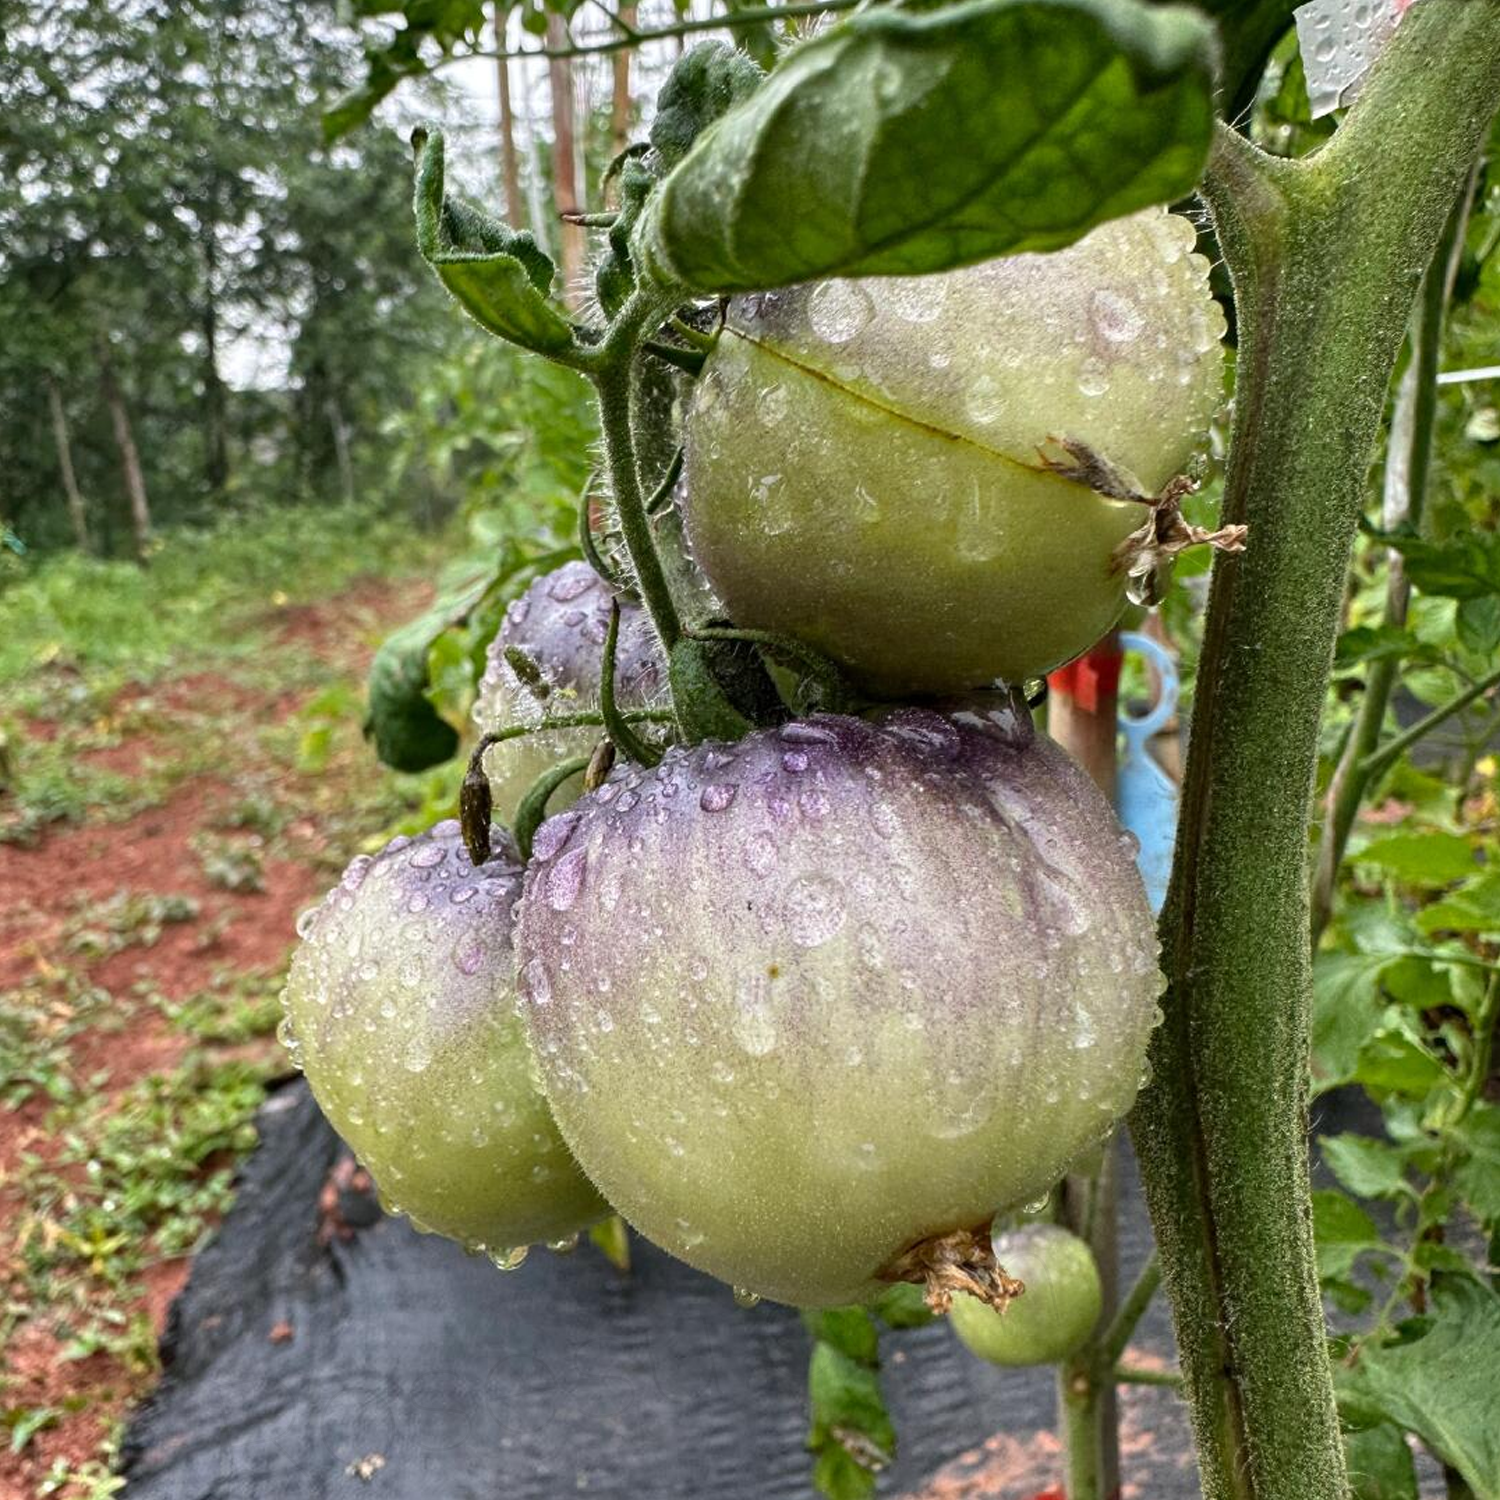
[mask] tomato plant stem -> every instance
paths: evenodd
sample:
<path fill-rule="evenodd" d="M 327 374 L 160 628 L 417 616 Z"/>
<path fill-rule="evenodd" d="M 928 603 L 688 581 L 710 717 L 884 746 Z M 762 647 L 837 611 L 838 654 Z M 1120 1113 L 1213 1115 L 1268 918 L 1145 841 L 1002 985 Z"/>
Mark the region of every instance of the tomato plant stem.
<path fill-rule="evenodd" d="M 1221 522 L 1250 526 L 1247 550 L 1214 566 L 1171 887 L 1162 920 L 1165 1018 L 1152 1041 L 1153 1083 L 1131 1117 L 1176 1327 L 1206 1500 L 1336 1500 L 1348 1491 L 1313 1254 L 1306 1144 L 1306 1080 L 1311 968 L 1307 843 L 1319 727 L 1346 572 L 1387 390 L 1413 297 L 1500 98 L 1500 5 L 1427 0 L 1410 10 L 1332 142 L 1304 162 L 1273 160 L 1222 128 L 1204 187 L 1235 289 L 1241 336 L 1234 421 Z"/>
<path fill-rule="evenodd" d="M 1450 214 L 1415 307 L 1410 328 L 1411 357 L 1398 387 L 1385 474 L 1384 529 L 1421 528 L 1429 476 L 1444 314 L 1461 255 L 1474 181 L 1474 172 Z M 1371 759 L 1377 750 L 1400 661 L 1388 655 L 1370 664 L 1355 724 L 1332 778 L 1312 889 L 1312 939 L 1315 947 L 1331 915 L 1339 867 L 1359 808 L 1390 761 L 1378 763 Z M 1399 630 L 1406 622 L 1410 587 L 1399 552 L 1390 552 L 1383 624 Z"/>

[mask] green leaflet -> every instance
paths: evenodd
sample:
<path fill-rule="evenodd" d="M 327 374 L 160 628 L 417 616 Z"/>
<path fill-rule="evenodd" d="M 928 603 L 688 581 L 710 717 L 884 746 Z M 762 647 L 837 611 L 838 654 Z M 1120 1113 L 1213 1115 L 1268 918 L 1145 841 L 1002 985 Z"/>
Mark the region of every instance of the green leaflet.
<path fill-rule="evenodd" d="M 834 275 L 915 274 L 939 271 L 1012 252 L 1061 248 L 1101 221 L 1186 195 L 1201 175 L 1212 131 L 1215 46 L 1212 24 L 1194 10 L 1117 0 L 971 0 L 927 13 L 883 8 L 860 14 L 791 52 L 756 93 L 703 134 L 646 207 L 637 242 L 644 263 L 659 280 L 706 292 L 749 291 Z"/>
<path fill-rule="evenodd" d="M 656 116 L 650 129 L 650 143 L 668 169 L 674 168 L 708 126 L 756 91 L 765 76 L 759 66 L 743 53 L 722 42 L 711 42 L 692 48 L 679 59 L 658 95 Z"/>
<path fill-rule="evenodd" d="M 1500 1296 L 1482 1283 L 1460 1275 L 1434 1280 L 1428 1315 L 1403 1325 L 1397 1342 L 1362 1347 L 1356 1364 L 1336 1371 L 1340 1409 L 1359 1426 L 1386 1419 L 1413 1433 L 1462 1475 L 1478 1500 L 1500 1500 L 1500 1425 L 1495 1424 L 1493 1352 L 1500 1338 Z"/>
<path fill-rule="evenodd" d="M 575 352 L 574 333 L 562 311 L 548 299 L 555 266 L 527 231 L 518 232 L 470 205 L 444 195 L 444 144 L 441 132 L 417 131 L 413 136 L 417 165 L 414 205 L 419 250 L 457 301 L 487 331 L 535 352 L 563 358 Z"/>
<path fill-rule="evenodd" d="M 448 617 L 435 611 L 408 623 L 386 639 L 372 662 L 368 682 L 368 716 L 364 728 L 382 762 L 398 771 L 417 772 L 446 761 L 456 752 L 459 740 L 456 730 L 439 715 L 425 694 L 428 684 L 428 650 L 436 636 L 448 626 Z"/>

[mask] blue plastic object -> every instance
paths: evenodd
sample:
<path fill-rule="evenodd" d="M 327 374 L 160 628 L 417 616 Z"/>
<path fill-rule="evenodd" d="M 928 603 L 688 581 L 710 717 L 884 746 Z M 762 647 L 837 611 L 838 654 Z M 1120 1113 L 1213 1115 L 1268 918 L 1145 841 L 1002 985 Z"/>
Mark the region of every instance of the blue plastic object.
<path fill-rule="evenodd" d="M 1147 656 L 1155 668 L 1161 686 L 1157 701 L 1145 715 L 1135 718 L 1121 702 L 1119 722 L 1124 744 L 1117 766 L 1115 804 L 1121 823 L 1140 842 L 1137 860 L 1153 910 L 1159 911 L 1164 901 L 1171 869 L 1177 817 L 1178 787 L 1148 752 L 1149 741 L 1170 721 L 1178 702 L 1179 680 L 1175 662 L 1165 648 L 1155 640 L 1135 632 L 1121 632 L 1119 639 L 1123 650 Z"/>

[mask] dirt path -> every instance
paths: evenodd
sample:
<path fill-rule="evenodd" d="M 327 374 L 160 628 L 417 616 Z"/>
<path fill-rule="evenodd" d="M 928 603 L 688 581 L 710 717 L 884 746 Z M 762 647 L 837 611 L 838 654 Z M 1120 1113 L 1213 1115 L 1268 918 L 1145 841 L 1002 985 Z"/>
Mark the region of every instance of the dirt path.
<path fill-rule="evenodd" d="M 0 1500 L 29 1500 L 37 1494 L 92 1495 L 120 1417 L 154 1380 L 154 1341 L 191 1262 L 170 1243 L 120 1247 L 79 1241 L 78 1225 L 114 1212 L 113 1203 L 90 1204 L 90 1140 L 129 1138 L 130 1112 L 150 1108 L 157 1092 L 190 1116 L 195 1078 L 241 1063 L 263 1078 L 283 1068 L 273 1036 L 274 1000 L 297 918 L 364 838 L 395 810 L 392 786 L 358 738 L 357 714 L 329 714 L 318 704 L 353 704 L 375 642 L 426 603 L 423 586 L 372 579 L 328 601 L 277 610 L 264 621 L 265 648 L 247 670 L 191 673 L 119 694 L 110 718 L 131 727 L 103 749 L 79 751 L 86 764 L 128 778 L 190 765 L 158 804 L 114 822 L 103 805 L 79 823 L 47 830 L 32 848 L 0 843 L 0 1066 L 0 1271 L 7 1293 L 0 1333 Z M 203 1183 L 226 1179 L 231 1153 L 212 1151 L 200 1163 Z M 42 721 L 27 726 L 28 740 L 54 747 L 67 725 Z M 194 1183 L 172 1179 L 171 1190 L 190 1198 Z M 308 734 L 319 735 L 317 756 L 306 753 Z"/>

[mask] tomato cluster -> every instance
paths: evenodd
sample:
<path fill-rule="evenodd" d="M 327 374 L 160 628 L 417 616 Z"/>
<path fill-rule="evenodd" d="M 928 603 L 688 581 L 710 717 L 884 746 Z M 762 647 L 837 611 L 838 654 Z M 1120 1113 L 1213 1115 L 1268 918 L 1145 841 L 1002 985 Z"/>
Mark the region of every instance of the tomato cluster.
<path fill-rule="evenodd" d="M 1218 398 L 1220 321 L 1184 222 L 1157 210 L 1101 227 L 1073 248 L 921 279 L 826 283 L 735 300 L 688 406 L 680 506 L 692 557 L 723 608 L 697 640 L 778 640 L 829 664 L 853 690 L 857 713 L 790 707 L 737 738 L 652 738 L 558 791 L 519 868 L 506 852 L 472 865 L 452 824 L 358 862 L 306 926 L 286 998 L 297 1051 L 323 1107 L 397 1204 L 426 1225 L 513 1260 L 512 1247 L 565 1238 L 613 1208 L 656 1244 L 748 1293 L 810 1307 L 859 1302 L 894 1278 L 951 1284 L 955 1244 L 987 1239 L 993 1215 L 1036 1198 L 1115 1126 L 1139 1087 L 1160 984 L 1152 921 L 1129 839 L 1088 777 L 1033 725 L 1018 685 L 1090 645 L 1122 609 L 1130 543 L 1189 456 Z M 493 811 L 509 822 L 536 774 L 597 744 L 598 728 L 549 722 L 600 705 L 599 673 L 618 588 L 575 562 L 534 582 L 505 618 L 474 711 L 481 730 L 537 729 L 487 750 Z M 614 663 L 616 707 L 666 709 L 681 686 L 642 610 L 624 602 Z M 1003 1360 L 1010 1345 L 961 1301 L 956 1326 L 982 1352 Z M 1034 1304 L 1072 1340 L 1098 1313 L 1073 1277 L 1070 1320 Z M 1029 1240 L 998 1249 L 1033 1273 Z"/>

